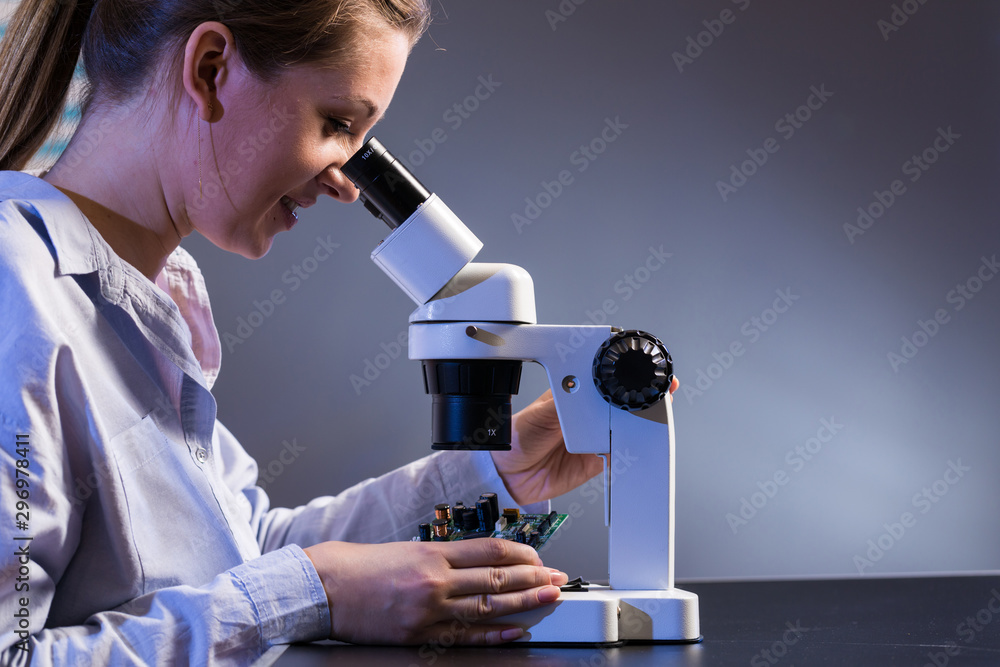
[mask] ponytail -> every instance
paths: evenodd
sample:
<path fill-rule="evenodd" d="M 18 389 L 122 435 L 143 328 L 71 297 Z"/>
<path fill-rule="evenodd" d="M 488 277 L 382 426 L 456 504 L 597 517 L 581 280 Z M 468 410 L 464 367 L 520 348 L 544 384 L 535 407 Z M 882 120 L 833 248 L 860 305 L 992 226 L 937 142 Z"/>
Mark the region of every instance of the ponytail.
<path fill-rule="evenodd" d="M 95 0 L 21 0 L 0 41 L 0 170 L 22 170 L 42 145 L 59 119 L 80 53 L 82 36 Z"/>

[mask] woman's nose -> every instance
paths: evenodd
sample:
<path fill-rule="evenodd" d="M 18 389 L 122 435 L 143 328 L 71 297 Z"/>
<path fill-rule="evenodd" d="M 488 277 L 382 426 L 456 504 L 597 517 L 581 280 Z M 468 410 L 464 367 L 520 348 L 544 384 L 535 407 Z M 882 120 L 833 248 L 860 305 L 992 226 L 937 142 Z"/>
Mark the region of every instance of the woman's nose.
<path fill-rule="evenodd" d="M 322 171 L 318 179 L 323 188 L 323 192 L 338 201 L 344 203 L 351 203 L 357 200 L 359 193 L 358 189 L 354 185 L 343 173 L 336 165 L 331 165 Z"/>

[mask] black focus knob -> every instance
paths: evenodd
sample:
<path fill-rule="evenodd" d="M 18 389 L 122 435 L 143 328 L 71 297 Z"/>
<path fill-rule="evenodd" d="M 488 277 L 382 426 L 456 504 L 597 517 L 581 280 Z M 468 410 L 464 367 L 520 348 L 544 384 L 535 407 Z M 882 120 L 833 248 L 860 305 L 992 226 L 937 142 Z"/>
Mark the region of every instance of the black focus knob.
<path fill-rule="evenodd" d="M 654 404 L 666 394 L 673 379 L 672 359 L 666 347 L 654 335 L 636 330 L 626 330 L 612 336 L 602 344 L 595 357 L 593 364 L 593 375 L 595 384 L 603 397 L 611 404 L 624 410 L 637 411 Z"/>

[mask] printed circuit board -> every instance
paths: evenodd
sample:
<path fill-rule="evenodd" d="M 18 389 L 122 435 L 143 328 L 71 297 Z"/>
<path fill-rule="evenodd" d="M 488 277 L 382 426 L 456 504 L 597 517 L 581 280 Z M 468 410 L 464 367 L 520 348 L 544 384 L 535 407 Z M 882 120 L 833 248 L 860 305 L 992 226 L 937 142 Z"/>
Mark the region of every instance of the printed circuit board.
<path fill-rule="evenodd" d="M 569 516 L 553 511 L 547 514 L 532 514 L 522 513 L 516 508 L 506 508 L 500 513 L 496 493 L 486 493 L 481 495 L 474 506 L 466 506 L 461 500 L 453 505 L 440 504 L 435 507 L 435 518 L 432 522 L 419 524 L 417 541 L 447 541 L 491 537 L 510 540 L 540 549 Z"/>

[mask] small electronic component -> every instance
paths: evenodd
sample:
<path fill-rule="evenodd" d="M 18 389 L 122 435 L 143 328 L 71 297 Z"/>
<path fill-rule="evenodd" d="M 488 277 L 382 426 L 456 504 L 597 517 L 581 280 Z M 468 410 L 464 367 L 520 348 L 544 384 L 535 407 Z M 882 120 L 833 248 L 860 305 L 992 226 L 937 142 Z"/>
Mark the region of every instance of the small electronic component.
<path fill-rule="evenodd" d="M 491 492 L 481 494 L 480 499 L 488 501 L 492 519 L 491 524 L 496 522 L 495 521 L 499 518 L 500 514 L 499 502 L 496 494 Z"/>
<path fill-rule="evenodd" d="M 566 519 L 568 515 L 553 511 L 548 514 L 523 514 L 516 508 L 504 508 L 501 515 L 496 493 L 483 493 L 473 506 L 467 506 L 460 501 L 450 505 L 443 503 L 435 506 L 435 517 L 432 522 L 419 524 L 417 541 L 451 541 L 487 537 L 506 539 L 531 546 L 536 549 L 540 549 Z"/>
<path fill-rule="evenodd" d="M 433 540 L 436 541 L 448 541 L 450 530 L 448 521 L 444 519 L 435 519 L 431 524 Z"/>
<path fill-rule="evenodd" d="M 489 501 L 482 498 L 476 502 L 476 508 L 478 519 L 478 531 L 482 532 L 493 526 L 496 520 L 492 518 L 491 508 Z"/>
<path fill-rule="evenodd" d="M 435 506 L 435 519 L 443 519 L 446 521 L 452 521 L 452 509 L 450 505 L 442 503 Z"/>
<path fill-rule="evenodd" d="M 479 527 L 479 521 L 477 512 L 475 508 L 464 508 L 462 515 L 461 529 L 465 531 L 472 532 L 478 531 Z"/>

